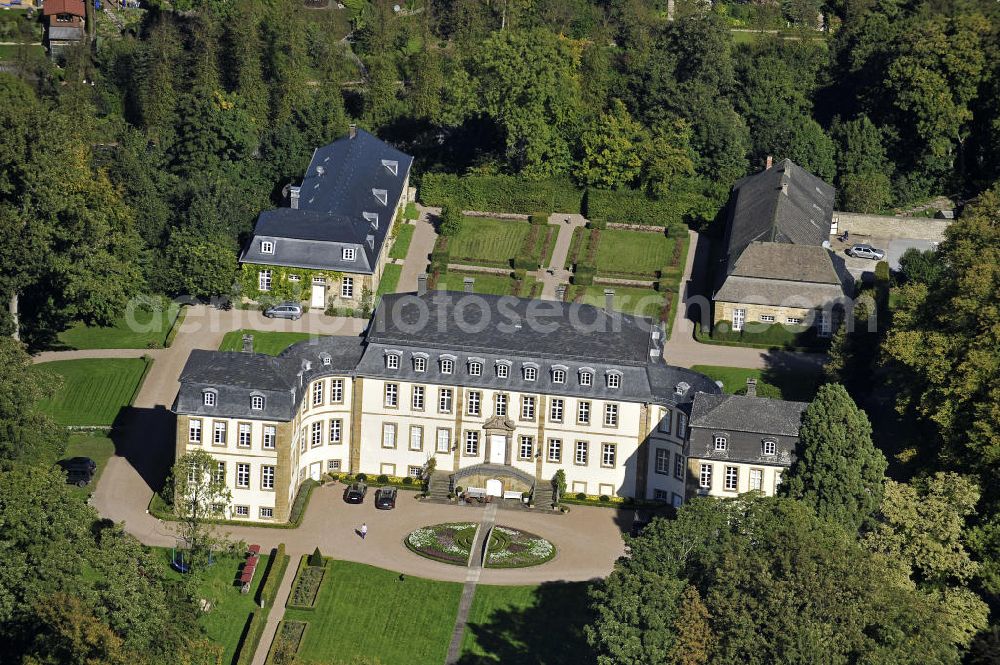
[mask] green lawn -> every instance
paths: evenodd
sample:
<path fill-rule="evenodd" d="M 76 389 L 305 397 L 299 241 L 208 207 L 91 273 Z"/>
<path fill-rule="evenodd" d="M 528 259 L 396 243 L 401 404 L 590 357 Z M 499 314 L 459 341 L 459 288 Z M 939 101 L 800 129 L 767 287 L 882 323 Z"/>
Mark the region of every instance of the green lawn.
<path fill-rule="evenodd" d="M 39 404 L 39 409 L 53 417 L 61 425 L 111 425 L 122 408 L 131 404 L 139 388 L 147 363 L 143 358 L 99 358 L 48 362 L 33 366 L 31 371 L 54 373 L 63 377 L 62 386 L 52 398 L 43 400 Z"/>
<path fill-rule="evenodd" d="M 313 334 L 304 332 L 287 332 L 242 329 L 226 333 L 219 347 L 219 351 L 242 351 L 242 334 L 253 334 L 254 352 L 269 355 L 277 355 L 291 345 L 312 338 Z"/>
<path fill-rule="evenodd" d="M 402 269 L 402 265 L 390 264 L 385 266 L 381 280 L 377 291 L 377 295 L 382 295 L 388 293 L 394 293 L 397 288 Z"/>
<path fill-rule="evenodd" d="M 440 290 L 462 291 L 464 287 L 464 277 L 471 277 L 475 280 L 473 288 L 475 293 L 499 295 L 514 295 L 514 280 L 506 274 L 492 273 L 471 273 L 455 271 L 449 271 L 440 277 L 436 288 Z M 522 294 L 527 298 L 537 280 L 531 275 L 525 277 L 525 283 L 522 289 Z"/>
<path fill-rule="evenodd" d="M 516 256 L 520 255 L 523 242 L 530 232 L 531 226 L 523 221 L 475 217 L 465 217 L 460 232 L 449 241 L 448 249 L 451 262 L 468 264 L 505 265 Z M 534 256 L 538 256 L 537 247 Z"/>
<path fill-rule="evenodd" d="M 298 655 L 304 660 L 312 662 L 357 662 L 364 658 L 376 659 L 383 665 L 434 665 L 444 662 L 455 620 L 462 588 L 462 584 L 441 582 L 407 576 L 401 581 L 399 573 L 355 563 L 330 560 L 314 610 L 286 610 L 284 619 L 310 623 Z"/>
<path fill-rule="evenodd" d="M 397 231 L 393 245 L 389 253 L 389 258 L 405 259 L 412 239 L 415 228 L 413 225 L 400 223 L 397 227 Z"/>
<path fill-rule="evenodd" d="M 88 326 L 78 322 L 58 335 L 58 341 L 68 349 L 155 348 L 163 348 L 166 338 L 178 314 L 179 304 L 163 298 L 159 307 L 144 306 L 127 313 L 111 327 Z"/>
<path fill-rule="evenodd" d="M 229 555 L 218 556 L 212 566 L 196 574 L 194 594 L 196 598 L 211 602 L 211 609 L 199 616 L 199 621 L 210 639 L 224 648 L 222 663 L 232 662 L 244 628 L 251 614 L 257 607 L 254 600 L 265 575 L 270 556 L 261 554 L 250 592 L 243 595 L 236 583 L 237 569 L 243 558 Z M 168 579 L 180 580 L 183 576 L 169 566 L 172 551 L 168 548 L 153 548 L 163 556 L 164 574 Z"/>
<path fill-rule="evenodd" d="M 115 446 L 112 440 L 106 436 L 94 433 L 75 433 L 70 435 L 64 458 L 81 457 L 89 457 L 97 463 L 97 471 L 91 483 L 83 488 L 73 487 L 70 489 L 85 498 L 91 494 L 96 486 L 109 458 L 114 454 Z"/>
<path fill-rule="evenodd" d="M 762 370 L 723 366 L 696 365 L 691 368 L 704 374 L 713 380 L 723 382 L 724 393 L 731 394 L 745 387 L 747 378 L 755 378 L 759 382 L 771 384 L 780 391 L 782 399 L 797 401 L 809 401 L 813 399 L 821 379 L 819 367 L 813 372 L 804 371 L 800 368 L 795 371 Z"/>
<path fill-rule="evenodd" d="M 498 586 L 478 585 L 463 639 L 460 665 L 490 665 L 511 663 L 557 665 L 589 665 L 596 660 L 586 641 L 582 628 L 593 619 L 588 609 L 587 583 L 553 583 L 536 586 Z"/>
<path fill-rule="evenodd" d="M 582 289 L 584 294 L 582 302 L 603 308 L 605 304 L 604 289 L 609 288 L 615 290 L 614 303 L 614 310 L 659 319 L 660 313 L 665 300 L 665 294 L 650 288 L 633 287 L 618 285 L 593 285 L 585 287 L 571 287 L 571 295 L 575 296 Z"/>
<path fill-rule="evenodd" d="M 672 256 L 675 239 L 666 237 L 661 233 L 650 233 L 638 231 L 611 229 L 604 229 L 600 233 L 595 261 L 598 273 L 626 273 L 647 276 L 652 280 L 656 271 L 670 263 Z"/>

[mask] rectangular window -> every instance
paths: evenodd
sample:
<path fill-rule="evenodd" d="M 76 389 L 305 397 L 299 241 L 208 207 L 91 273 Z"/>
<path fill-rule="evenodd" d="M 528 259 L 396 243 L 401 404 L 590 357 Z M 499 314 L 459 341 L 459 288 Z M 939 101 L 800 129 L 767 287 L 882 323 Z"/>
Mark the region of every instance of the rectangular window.
<path fill-rule="evenodd" d="M 338 444 L 342 443 L 342 419 L 331 419 L 329 422 L 329 444 Z"/>
<path fill-rule="evenodd" d="M 508 378 L 509 374 L 509 367 L 507 364 L 501 363 L 496 365 L 496 369 L 497 377 L 503 379 Z"/>
<path fill-rule="evenodd" d="M 732 466 L 725 466 L 724 488 L 728 491 L 736 491 L 738 486 L 738 467 Z"/>
<path fill-rule="evenodd" d="M 349 299 L 353 298 L 354 288 L 354 279 L 351 277 L 346 277 L 346 276 L 342 278 L 341 285 L 341 297 Z"/>
<path fill-rule="evenodd" d="M 214 476 L 214 481 L 217 483 L 224 484 L 226 479 L 226 462 L 218 462 L 216 470 Z"/>
<path fill-rule="evenodd" d="M 205 391 L 203 394 L 203 405 L 208 406 L 215 406 L 216 402 L 216 393 L 212 391 Z"/>
<path fill-rule="evenodd" d="M 214 421 L 213 438 L 213 444 L 218 445 L 225 446 L 227 437 L 227 425 L 225 421 Z"/>
<path fill-rule="evenodd" d="M 356 248 L 343 248 L 342 257 L 344 261 L 354 261 L 356 258 Z"/>
<path fill-rule="evenodd" d="M 412 478 L 421 478 L 423 474 L 423 466 L 411 466 L 407 466 L 408 476 Z"/>
<path fill-rule="evenodd" d="M 261 506 L 259 510 L 261 519 L 273 519 L 273 508 L 269 507 L 265 507 Z"/>
<path fill-rule="evenodd" d="M 672 411 L 665 409 L 661 409 L 661 418 L 659 424 L 659 430 L 661 433 L 670 434 L 672 421 Z"/>
<path fill-rule="evenodd" d="M 415 356 L 413 359 L 413 363 L 414 371 L 419 372 L 426 372 L 426 358 L 419 356 Z"/>
<path fill-rule="evenodd" d="M 710 490 L 712 481 L 712 465 L 703 463 L 700 467 L 699 487 Z"/>
<path fill-rule="evenodd" d="M 479 437 L 479 432 L 470 430 L 466 432 L 465 447 L 465 455 L 470 456 L 478 455 Z"/>
<path fill-rule="evenodd" d="M 618 404 L 614 403 L 605 403 L 604 425 L 607 427 L 617 427 L 618 424 L 619 408 Z"/>
<path fill-rule="evenodd" d="M 589 444 L 585 441 L 577 441 L 575 445 L 575 463 L 578 465 L 586 465 L 588 461 Z"/>
<path fill-rule="evenodd" d="M 548 444 L 547 458 L 550 463 L 561 463 L 561 455 L 562 443 L 561 439 L 552 438 L 554 439 L 549 439 Z"/>
<path fill-rule="evenodd" d="M 265 425 L 263 429 L 263 448 L 270 450 L 275 448 L 276 436 L 276 427 L 272 425 Z"/>
<path fill-rule="evenodd" d="M 676 479 L 683 480 L 684 478 L 685 466 L 685 462 L 684 458 L 681 454 L 675 453 L 674 472 L 674 476 Z"/>
<path fill-rule="evenodd" d="M 261 253 L 266 254 L 274 254 L 274 243 L 271 241 L 261 241 L 260 245 Z"/>
<path fill-rule="evenodd" d="M 307 448 L 307 440 L 306 427 L 302 427 L 299 442 L 300 453 L 305 453 Z"/>
<path fill-rule="evenodd" d="M 236 463 L 236 488 L 248 488 L 250 483 L 250 464 L 246 463 Z"/>
<path fill-rule="evenodd" d="M 299 275 L 295 274 L 288 274 L 286 279 L 290 282 L 297 282 L 301 281 L 301 279 Z"/>
<path fill-rule="evenodd" d="M 578 406 L 577 423 L 580 424 L 586 425 L 590 423 L 590 419 L 591 403 L 587 401 L 579 401 Z"/>
<path fill-rule="evenodd" d="M 451 448 L 450 439 L 450 430 L 446 428 L 438 428 L 437 433 L 436 451 L 440 453 L 449 453 Z"/>
<path fill-rule="evenodd" d="M 327 460 L 327 472 L 339 471 L 341 468 L 341 460 Z"/>
<path fill-rule="evenodd" d="M 384 389 L 384 405 L 387 407 L 396 408 L 398 405 L 398 391 L 399 389 L 398 384 L 390 383 L 386 383 Z"/>
<path fill-rule="evenodd" d="M 271 290 L 271 285 L 272 275 L 271 270 L 263 270 L 259 272 L 259 290 L 263 292 L 267 292 Z"/>
<path fill-rule="evenodd" d="M 727 451 L 727 437 L 721 435 L 717 435 L 713 437 L 715 451 Z"/>
<path fill-rule="evenodd" d="M 749 490 L 754 491 L 760 491 L 762 488 L 762 479 L 763 473 L 761 469 L 750 469 L 749 474 Z"/>
<path fill-rule="evenodd" d="M 774 323 L 775 319 L 774 315 L 767 315 L 761 314 L 759 318 L 761 322 L 770 323 Z"/>
<path fill-rule="evenodd" d="M 238 446 L 241 447 L 247 448 L 251 446 L 251 425 L 248 423 L 238 423 Z"/>
<path fill-rule="evenodd" d="M 830 336 L 832 331 L 831 319 L 830 312 L 826 310 L 822 310 L 820 313 L 819 324 L 819 332 L 820 336 L 825 337 Z"/>
<path fill-rule="evenodd" d="M 592 384 L 593 374 L 588 371 L 584 371 L 579 373 L 579 381 L 581 386 L 591 386 Z"/>
<path fill-rule="evenodd" d="M 467 413 L 471 416 L 479 416 L 481 413 L 481 393 L 478 391 L 469 391 L 467 399 Z"/>
<path fill-rule="evenodd" d="M 670 469 L 669 462 L 670 464 L 670 451 L 663 448 L 657 448 L 655 452 L 655 473 L 663 475 L 669 475 Z"/>
<path fill-rule="evenodd" d="M 477 361 L 470 361 L 468 365 L 468 371 L 471 376 L 481 376 L 482 372 L 482 364 Z"/>
<path fill-rule="evenodd" d="M 424 386 L 412 386 L 411 403 L 411 408 L 414 410 L 424 410 L 425 390 Z"/>
<path fill-rule="evenodd" d="M 764 440 L 762 444 L 762 451 L 764 455 L 768 456 L 772 456 L 776 454 L 776 442 L 772 440 Z"/>
<path fill-rule="evenodd" d="M 495 415 L 500 416 L 507 416 L 508 408 L 508 396 L 505 394 L 499 393 L 495 395 Z"/>
<path fill-rule="evenodd" d="M 520 436 L 519 455 L 519 460 L 529 460 L 533 457 L 534 441 L 533 437 L 525 435 Z"/>
<path fill-rule="evenodd" d="M 310 439 L 311 447 L 319 447 L 322 443 L 322 422 L 314 422 L 311 426 L 311 434 Z"/>
<path fill-rule="evenodd" d="M 682 413 L 678 413 L 676 433 L 677 437 L 682 439 L 686 436 L 687 418 L 686 414 Z"/>
<path fill-rule="evenodd" d="M 201 444 L 202 439 L 202 421 L 199 419 L 191 419 L 189 422 L 189 442 Z"/>
<path fill-rule="evenodd" d="M 410 440 L 409 449 L 413 451 L 419 451 L 423 449 L 423 426 L 410 425 Z"/>
<path fill-rule="evenodd" d="M 245 518 L 249 516 L 249 506 L 243 505 L 238 505 L 233 507 L 233 513 L 235 517 Z"/>
<path fill-rule="evenodd" d="M 669 500 L 669 495 L 667 491 L 658 489 L 654 489 L 653 498 L 656 501 L 660 501 L 665 502 Z"/>
<path fill-rule="evenodd" d="M 312 406 L 318 406 L 323 404 L 324 390 L 324 381 L 321 380 L 314 383 L 312 387 Z"/>
<path fill-rule="evenodd" d="M 396 425 L 393 423 L 384 423 L 383 425 L 382 448 L 396 448 Z"/>
<path fill-rule="evenodd" d="M 602 467 L 614 467 L 616 463 L 616 444 L 610 443 L 604 443 L 602 446 Z"/>
<path fill-rule="evenodd" d="M 746 310 L 741 308 L 733 309 L 732 331 L 741 331 L 743 330 L 746 317 Z"/>
<path fill-rule="evenodd" d="M 275 482 L 275 467 L 272 465 L 262 465 L 261 470 L 261 488 L 265 490 L 273 490 Z"/>
<path fill-rule="evenodd" d="M 786 321 L 787 324 L 798 325 L 802 323 L 802 318 L 796 317 L 788 317 L 787 316 Z"/>
<path fill-rule="evenodd" d="M 523 377 L 525 381 L 535 381 L 537 376 L 537 370 L 535 367 L 527 366 L 523 368 Z"/>
<path fill-rule="evenodd" d="M 532 396 L 522 396 L 521 413 L 521 418 L 527 420 L 534 420 L 535 416 L 535 398 Z"/>
<path fill-rule="evenodd" d="M 550 401 L 550 420 L 554 422 L 562 422 L 564 409 L 564 400 L 560 398 L 552 398 Z"/>
<path fill-rule="evenodd" d="M 439 413 L 451 413 L 452 409 L 452 405 L 453 393 L 451 388 L 443 388 L 439 390 Z"/>
<path fill-rule="evenodd" d="M 330 400 L 331 404 L 341 403 L 343 402 L 344 388 L 344 383 L 343 379 L 331 379 L 330 386 Z"/>

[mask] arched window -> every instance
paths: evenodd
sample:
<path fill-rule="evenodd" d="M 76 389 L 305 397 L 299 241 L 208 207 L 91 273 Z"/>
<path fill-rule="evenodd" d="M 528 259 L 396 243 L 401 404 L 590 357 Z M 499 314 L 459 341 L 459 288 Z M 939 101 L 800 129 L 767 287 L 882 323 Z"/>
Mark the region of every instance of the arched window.
<path fill-rule="evenodd" d="M 264 397 L 261 395 L 251 395 L 251 410 L 262 410 L 264 407 Z"/>

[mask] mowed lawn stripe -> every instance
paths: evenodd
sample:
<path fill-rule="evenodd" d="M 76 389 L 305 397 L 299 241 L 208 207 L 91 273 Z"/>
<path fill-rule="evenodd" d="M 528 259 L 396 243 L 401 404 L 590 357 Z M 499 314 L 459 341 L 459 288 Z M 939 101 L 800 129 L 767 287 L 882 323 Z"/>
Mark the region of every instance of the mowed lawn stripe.
<path fill-rule="evenodd" d="M 460 232 L 449 241 L 448 250 L 452 262 L 458 263 L 474 261 L 484 261 L 492 263 L 504 263 L 519 255 L 524 240 L 530 232 L 531 227 L 526 221 L 506 220 L 491 218 L 465 217 Z"/>
<path fill-rule="evenodd" d="M 276 356 L 291 345 L 316 337 L 322 337 L 308 332 L 296 332 L 266 331 L 246 329 L 242 329 L 226 333 L 219 347 L 219 351 L 242 351 L 242 338 L 244 334 L 253 334 L 253 351 L 257 353 Z"/>
<path fill-rule="evenodd" d="M 654 273 L 670 263 L 672 256 L 675 240 L 658 233 L 613 229 L 607 229 L 600 232 L 598 248 L 595 259 L 598 273 L 615 272 L 648 275 L 651 280 Z"/>
<path fill-rule="evenodd" d="M 61 388 L 51 398 L 39 401 L 40 410 L 52 416 L 57 423 L 65 425 L 111 425 L 122 408 L 131 404 L 137 392 L 145 370 L 147 361 L 140 358 L 97 358 L 47 362 L 33 366 L 32 371 L 52 373 L 61 376 L 63 381 Z"/>
<path fill-rule="evenodd" d="M 455 620 L 462 587 L 459 583 L 441 582 L 406 576 L 401 581 L 399 573 L 361 564 L 335 560 L 329 562 L 315 609 L 311 611 L 287 609 L 284 619 L 310 623 L 298 655 L 305 661 L 328 662 L 357 662 L 365 658 L 376 659 L 384 665 L 439 665 L 444 662 Z"/>

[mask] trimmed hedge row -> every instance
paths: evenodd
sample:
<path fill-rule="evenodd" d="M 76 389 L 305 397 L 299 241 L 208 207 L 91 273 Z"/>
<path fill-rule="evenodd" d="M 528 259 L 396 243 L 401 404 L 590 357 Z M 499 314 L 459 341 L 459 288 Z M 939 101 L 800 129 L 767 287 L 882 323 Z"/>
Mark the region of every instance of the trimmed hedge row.
<path fill-rule="evenodd" d="M 506 212 L 533 214 L 540 210 L 549 210 L 574 213 L 580 211 L 583 194 L 568 178 L 555 178 L 544 180 L 530 180 L 522 177 L 506 175 L 459 175 L 440 173 L 425 173 L 421 179 L 420 198 L 425 205 L 437 206 L 451 200 L 466 210 Z"/>
<path fill-rule="evenodd" d="M 285 543 L 280 543 L 272 553 L 264 581 L 258 588 L 257 601 L 264 608 L 255 610 L 249 617 L 238 650 L 236 665 L 250 665 L 253 659 L 266 625 L 268 614 L 276 598 L 278 589 L 286 571 L 290 559 L 285 553 Z"/>
<path fill-rule="evenodd" d="M 686 215 L 703 204 L 705 197 L 697 192 L 678 192 L 665 199 L 656 200 L 646 197 L 642 192 L 631 190 L 603 190 L 589 189 L 584 201 L 583 213 L 592 223 L 591 228 L 603 228 L 602 224 L 611 223 L 639 224 L 666 227 L 675 227 L 683 224 Z"/>

